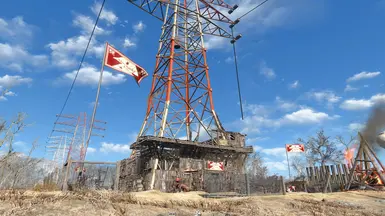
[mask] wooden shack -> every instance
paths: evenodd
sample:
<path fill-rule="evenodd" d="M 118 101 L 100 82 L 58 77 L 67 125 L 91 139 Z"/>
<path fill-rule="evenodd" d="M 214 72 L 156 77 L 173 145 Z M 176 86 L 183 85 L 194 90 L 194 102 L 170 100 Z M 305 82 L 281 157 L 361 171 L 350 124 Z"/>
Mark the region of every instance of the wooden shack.
<path fill-rule="evenodd" d="M 229 191 L 241 192 L 245 190 L 245 182 L 244 167 L 248 154 L 254 152 L 251 146 L 245 147 L 245 135 L 239 133 L 229 132 L 222 133 L 222 137 L 218 137 L 202 142 L 196 142 L 184 140 L 145 136 L 139 138 L 136 142 L 131 145 L 131 149 L 134 149 L 139 152 L 135 158 L 130 158 L 120 161 L 120 167 L 119 189 L 129 191 L 148 190 L 153 189 L 165 192 L 171 192 L 176 178 L 181 178 L 183 183 L 190 187 L 191 190 L 195 190 L 212 192 Z"/>

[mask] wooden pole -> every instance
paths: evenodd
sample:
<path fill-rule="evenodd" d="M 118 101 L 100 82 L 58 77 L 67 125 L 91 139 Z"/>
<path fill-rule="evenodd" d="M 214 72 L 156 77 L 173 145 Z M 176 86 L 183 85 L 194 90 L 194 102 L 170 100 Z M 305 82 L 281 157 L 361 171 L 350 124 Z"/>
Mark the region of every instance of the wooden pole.
<path fill-rule="evenodd" d="M 289 159 L 288 155 L 287 148 L 285 149 L 287 160 L 288 170 L 289 176 L 289 180 L 291 180 L 291 175 L 290 166 Z"/>
<path fill-rule="evenodd" d="M 120 173 L 121 161 L 118 161 L 116 164 L 116 173 L 114 186 L 114 190 L 117 191 L 119 190 L 119 185 Z"/>
<path fill-rule="evenodd" d="M 280 181 L 282 193 L 284 195 L 286 195 L 286 190 L 284 181 L 283 176 L 280 176 Z"/>
<path fill-rule="evenodd" d="M 154 188 L 155 179 L 156 175 L 156 172 L 159 160 L 158 158 L 155 158 L 154 165 L 152 171 L 152 176 L 150 186 L 150 190 L 153 190 Z"/>
<path fill-rule="evenodd" d="M 70 169 L 72 165 L 72 161 L 73 160 L 69 159 L 67 164 L 66 171 L 63 183 L 62 189 L 63 191 L 67 191 L 68 189 L 68 177 Z"/>

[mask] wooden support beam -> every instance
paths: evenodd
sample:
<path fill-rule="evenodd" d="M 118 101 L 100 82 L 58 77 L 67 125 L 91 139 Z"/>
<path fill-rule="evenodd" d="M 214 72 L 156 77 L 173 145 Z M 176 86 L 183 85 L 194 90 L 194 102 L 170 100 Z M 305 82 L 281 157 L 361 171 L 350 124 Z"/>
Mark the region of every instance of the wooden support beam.
<path fill-rule="evenodd" d="M 119 185 L 120 173 L 121 161 L 118 161 L 116 164 L 116 173 L 114 186 L 114 190 L 117 191 L 119 189 Z"/>
<path fill-rule="evenodd" d="M 156 174 L 156 170 L 158 166 L 158 163 L 159 159 L 157 158 L 155 158 L 153 167 L 152 172 L 152 174 L 150 186 L 150 190 L 153 190 L 154 188 Z"/>
<path fill-rule="evenodd" d="M 280 176 L 280 181 L 282 193 L 284 195 L 286 195 L 286 189 L 284 181 L 283 176 Z"/>

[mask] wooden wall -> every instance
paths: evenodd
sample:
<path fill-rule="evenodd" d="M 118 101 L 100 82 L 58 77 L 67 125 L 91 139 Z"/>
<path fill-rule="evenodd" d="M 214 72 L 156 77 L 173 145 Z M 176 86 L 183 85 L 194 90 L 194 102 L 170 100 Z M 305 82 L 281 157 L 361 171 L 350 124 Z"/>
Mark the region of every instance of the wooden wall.
<path fill-rule="evenodd" d="M 314 167 L 307 167 L 306 170 L 308 181 L 310 186 L 321 185 L 325 184 L 329 175 L 331 176 L 330 179 L 330 183 L 336 187 L 347 184 L 350 173 L 350 170 L 346 164 L 339 164 L 335 165 L 329 165 Z M 356 176 L 354 176 L 354 179 L 356 179 Z"/>

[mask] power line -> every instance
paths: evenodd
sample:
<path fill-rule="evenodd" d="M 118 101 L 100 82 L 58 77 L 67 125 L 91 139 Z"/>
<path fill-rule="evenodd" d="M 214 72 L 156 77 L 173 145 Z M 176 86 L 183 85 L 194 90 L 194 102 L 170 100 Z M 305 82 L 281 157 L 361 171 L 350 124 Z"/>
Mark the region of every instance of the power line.
<path fill-rule="evenodd" d="M 244 17 L 253 11 L 261 6 L 267 2 L 269 1 L 267 0 L 266 0 L 262 2 L 253 8 L 249 11 L 245 13 L 245 14 L 238 18 L 239 19 L 240 19 Z"/>
<path fill-rule="evenodd" d="M 103 0 L 100 10 L 98 14 L 92 31 L 86 47 L 81 60 L 75 76 L 71 85 L 68 93 L 64 103 L 61 109 L 60 113 L 57 117 L 54 124 L 53 128 L 49 136 L 50 137 L 51 137 L 55 129 L 56 124 L 63 112 L 66 106 L 73 89 L 74 85 L 76 81 L 81 68 L 88 50 L 90 44 L 96 28 L 102 11 L 106 0 Z"/>
<path fill-rule="evenodd" d="M 243 121 L 244 117 L 242 101 L 241 91 L 239 77 L 238 65 L 236 52 L 235 41 L 235 39 L 233 43 L 232 42 L 233 48 L 234 60 L 236 72 L 237 85 L 238 89 L 238 93 L 240 106 L 241 116 L 241 117 Z M 234 37 L 234 31 L 232 27 L 231 30 L 233 39 Z"/>

